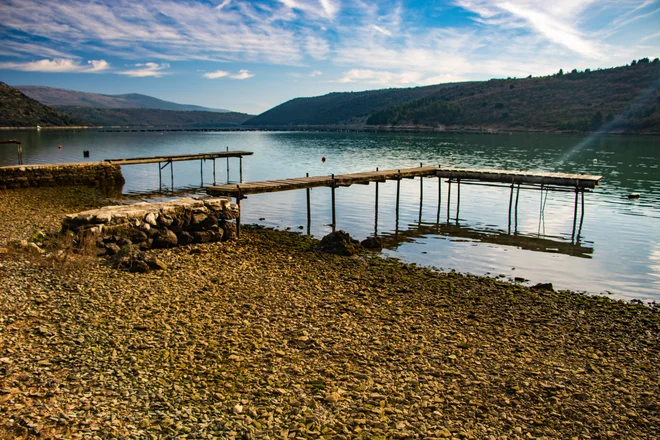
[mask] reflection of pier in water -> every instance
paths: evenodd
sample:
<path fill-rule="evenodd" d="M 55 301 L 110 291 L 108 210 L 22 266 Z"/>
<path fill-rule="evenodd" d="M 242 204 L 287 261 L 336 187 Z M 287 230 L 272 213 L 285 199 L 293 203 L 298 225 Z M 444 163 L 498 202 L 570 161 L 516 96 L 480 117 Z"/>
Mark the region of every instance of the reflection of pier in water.
<path fill-rule="evenodd" d="M 443 236 L 499 245 L 512 246 L 522 249 L 542 252 L 557 253 L 584 258 L 591 258 L 594 249 L 577 243 L 556 240 L 525 234 L 510 234 L 503 230 L 491 229 L 481 229 L 466 227 L 450 223 L 424 223 L 409 224 L 407 230 L 399 230 L 397 225 L 396 231 L 379 235 L 384 248 L 395 250 L 403 243 L 413 242 L 417 239 L 432 236 Z"/>

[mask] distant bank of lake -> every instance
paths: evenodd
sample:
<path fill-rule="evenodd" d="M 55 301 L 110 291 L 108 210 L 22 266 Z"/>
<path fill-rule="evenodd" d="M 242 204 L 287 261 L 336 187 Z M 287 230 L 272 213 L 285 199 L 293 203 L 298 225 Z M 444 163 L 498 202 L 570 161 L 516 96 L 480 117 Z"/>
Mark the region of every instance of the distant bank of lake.
<path fill-rule="evenodd" d="M 380 184 L 378 221 L 375 225 L 374 184 L 337 189 L 337 227 L 360 239 L 377 232 L 389 244 L 384 253 L 407 261 L 449 270 L 553 283 L 556 287 L 632 299 L 660 301 L 660 136 L 598 136 L 539 134 L 483 135 L 478 134 L 303 132 L 104 132 L 93 130 L 41 131 L 0 131 L 0 140 L 17 139 L 22 140 L 24 163 L 55 163 L 88 161 L 115 158 L 223 151 L 227 148 L 255 152 L 243 160 L 244 181 L 331 174 L 438 164 L 445 166 L 539 170 L 603 175 L 602 186 L 585 195 L 585 215 L 578 241 L 573 227 L 574 194 L 521 190 L 516 224 L 508 224 L 509 189 L 474 185 L 461 185 L 460 209 L 456 217 L 456 186 L 452 188 L 451 205 L 447 211 L 447 184 L 443 182 L 441 206 L 438 213 L 438 179 L 424 179 L 421 205 L 419 180 L 402 180 L 399 222 L 394 215 L 396 182 Z M 306 231 L 306 191 L 251 196 L 242 203 L 243 222 Z M 124 193 L 158 190 L 158 167 L 154 164 L 122 167 L 127 181 Z M 319 238 L 330 231 L 330 189 L 313 189 L 311 233 Z M 174 163 L 175 187 L 201 187 L 199 162 Z M 15 146 L 5 144 L 0 152 L 0 165 L 16 164 Z M 216 161 L 216 181 L 226 182 L 226 161 Z M 212 184 L 212 161 L 203 162 L 204 185 Z M 231 161 L 229 180 L 238 180 L 238 163 Z M 628 199 L 630 192 L 640 193 L 640 199 Z M 85 150 L 90 150 L 90 158 L 82 158 Z"/>

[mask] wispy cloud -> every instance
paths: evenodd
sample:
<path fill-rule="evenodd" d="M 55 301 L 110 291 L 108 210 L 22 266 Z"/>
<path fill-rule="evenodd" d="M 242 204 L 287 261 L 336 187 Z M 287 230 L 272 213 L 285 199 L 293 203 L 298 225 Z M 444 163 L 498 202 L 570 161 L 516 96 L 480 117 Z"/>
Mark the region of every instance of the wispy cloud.
<path fill-rule="evenodd" d="M 0 69 L 37 72 L 57 72 L 80 73 L 97 73 L 105 71 L 109 68 L 109 64 L 103 60 L 92 60 L 88 61 L 84 64 L 77 60 L 57 58 L 52 60 L 46 59 L 29 62 L 0 62 Z"/>
<path fill-rule="evenodd" d="M 205 78 L 212 79 L 216 79 L 225 77 L 230 75 L 230 73 L 226 71 L 218 70 L 217 71 L 204 73 L 203 75 Z"/>
<path fill-rule="evenodd" d="M 148 62 L 143 64 L 135 64 L 136 69 L 131 69 L 118 72 L 120 74 L 129 76 L 134 77 L 161 77 L 168 73 L 164 70 L 167 69 L 171 66 L 167 63 L 160 64 L 152 62 Z"/>
<path fill-rule="evenodd" d="M 320 70 L 314 70 L 308 75 L 311 77 L 315 77 L 319 76 L 323 74 Z"/>
<path fill-rule="evenodd" d="M 239 73 L 235 74 L 229 76 L 229 78 L 240 80 L 248 79 L 253 77 L 256 75 L 248 70 L 240 70 Z"/>
<path fill-rule="evenodd" d="M 250 78 L 256 76 L 248 70 L 240 70 L 238 73 L 232 74 L 229 72 L 221 70 L 216 70 L 218 71 L 204 73 L 203 76 L 206 78 L 210 79 L 229 78 L 238 80 L 242 80 Z"/>
<path fill-rule="evenodd" d="M 334 19 L 340 9 L 339 1 L 333 0 L 319 0 L 318 2 L 314 1 L 296 0 L 279 0 L 282 4 L 291 9 L 297 9 L 313 16 L 317 16 L 328 19 Z"/>
<path fill-rule="evenodd" d="M 344 73 L 342 77 L 333 81 L 340 83 L 353 83 L 357 82 L 371 84 L 386 87 L 398 87 L 414 85 L 427 85 L 445 82 L 454 82 L 461 81 L 462 78 L 450 75 L 445 75 L 429 76 L 417 71 L 409 71 L 399 72 L 381 71 L 366 69 L 352 69 Z"/>

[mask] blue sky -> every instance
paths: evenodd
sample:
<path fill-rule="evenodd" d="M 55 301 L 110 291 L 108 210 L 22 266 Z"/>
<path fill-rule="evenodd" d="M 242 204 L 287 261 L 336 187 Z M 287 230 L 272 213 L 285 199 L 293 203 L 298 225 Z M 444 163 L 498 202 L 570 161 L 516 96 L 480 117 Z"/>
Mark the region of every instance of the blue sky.
<path fill-rule="evenodd" d="M 258 113 L 295 97 L 319 95 L 334 91 L 355 91 L 391 87 L 411 87 L 445 82 L 544 75 L 563 70 L 604 68 L 631 63 L 632 59 L 660 57 L 660 0 L 455 0 L 451 1 L 243 0 L 58 0 L 2 0 L 0 7 L 0 80 L 12 85 L 43 85 L 104 94 L 141 93 L 176 102 Z"/>

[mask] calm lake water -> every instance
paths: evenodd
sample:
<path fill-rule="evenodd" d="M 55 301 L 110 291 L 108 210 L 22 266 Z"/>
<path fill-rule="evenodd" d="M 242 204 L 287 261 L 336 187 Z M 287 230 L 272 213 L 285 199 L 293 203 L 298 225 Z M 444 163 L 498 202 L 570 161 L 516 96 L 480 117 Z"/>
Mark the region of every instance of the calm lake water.
<path fill-rule="evenodd" d="M 528 134 L 500 135 L 248 132 L 196 133 L 177 132 L 165 133 L 74 131 L 43 131 L 39 132 L 0 132 L 0 139 L 23 140 L 25 164 L 75 162 L 117 158 L 236 150 L 254 151 L 254 155 L 243 159 L 243 181 L 335 174 L 426 165 L 533 170 L 603 175 L 602 185 L 585 196 L 585 213 L 581 228 L 579 214 L 574 232 L 574 194 L 570 192 L 544 192 L 521 189 L 517 214 L 509 224 L 509 188 L 461 184 L 460 208 L 457 214 L 456 184 L 452 185 L 450 205 L 447 209 L 447 182 L 441 183 L 442 199 L 438 210 L 438 179 L 402 180 L 398 225 L 395 214 L 396 182 L 380 183 L 378 220 L 375 224 L 375 184 L 337 189 L 337 226 L 360 240 L 377 232 L 388 244 L 385 254 L 409 262 L 472 274 L 526 278 L 530 283 L 551 282 L 558 288 L 612 295 L 619 298 L 660 301 L 660 143 L 659 137 Z M 242 202 L 242 222 L 306 232 L 306 191 L 299 191 L 251 196 Z M 331 231 L 330 188 L 318 188 L 311 191 L 312 209 L 311 235 L 320 237 Z M 154 191 L 159 187 L 157 164 L 122 167 L 126 178 L 125 193 Z M 174 163 L 174 187 L 200 188 L 200 162 Z M 16 164 L 15 146 L 6 144 L 0 152 L 0 165 Z M 216 161 L 216 182 L 227 182 L 226 160 Z M 212 161 L 203 163 L 204 185 L 213 184 Z M 229 181 L 238 181 L 238 159 L 231 159 Z M 163 170 L 163 183 L 169 188 L 170 170 Z M 632 191 L 642 195 L 638 200 L 627 199 Z M 83 159 L 83 150 L 90 150 L 90 159 Z"/>

